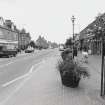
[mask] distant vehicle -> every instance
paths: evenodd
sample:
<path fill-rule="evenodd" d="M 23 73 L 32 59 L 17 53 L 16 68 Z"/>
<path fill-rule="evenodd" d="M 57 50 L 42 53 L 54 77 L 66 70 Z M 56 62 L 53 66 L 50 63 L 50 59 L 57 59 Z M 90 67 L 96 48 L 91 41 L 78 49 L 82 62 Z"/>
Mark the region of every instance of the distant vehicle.
<path fill-rule="evenodd" d="M 17 55 L 18 51 L 17 49 L 19 48 L 17 48 L 18 46 L 17 42 L 12 42 L 14 41 L 9 42 L 5 40 L 1 40 L 3 41 L 0 41 L 0 57 L 5 56 L 9 57 L 14 56 L 15 57 Z"/>
<path fill-rule="evenodd" d="M 25 53 L 30 53 L 34 52 L 34 48 L 32 47 L 28 47 L 25 51 Z"/>
<path fill-rule="evenodd" d="M 59 51 L 64 51 L 64 46 L 60 45 L 59 47 Z"/>

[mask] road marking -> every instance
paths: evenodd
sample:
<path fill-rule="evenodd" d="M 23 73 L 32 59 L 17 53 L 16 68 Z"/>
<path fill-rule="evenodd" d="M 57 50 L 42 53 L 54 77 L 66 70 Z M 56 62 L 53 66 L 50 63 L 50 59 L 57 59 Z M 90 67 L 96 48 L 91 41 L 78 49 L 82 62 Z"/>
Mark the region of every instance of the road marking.
<path fill-rule="evenodd" d="M 34 68 L 34 66 L 32 66 L 28 73 L 27 73 L 24 75 L 16 78 L 2 85 L 2 87 L 5 87 L 19 80 L 29 76 L 32 72 Z"/>
<path fill-rule="evenodd" d="M 41 64 L 41 62 L 42 64 L 44 60 L 40 62 L 35 65 L 32 65 L 32 66 L 29 71 L 29 72 L 22 76 L 16 78 L 8 82 L 3 84 L 2 87 L 6 87 L 11 84 L 21 79 L 23 79 L 29 76 L 31 75 L 29 74 L 32 74 L 34 68 Z"/>
<path fill-rule="evenodd" d="M 2 87 L 5 87 L 11 84 L 17 80 L 24 78 L 25 78 L 22 82 L 21 82 L 19 86 L 17 86 L 15 90 L 13 92 L 12 91 L 10 95 L 9 93 L 9 96 L 4 100 L 0 102 L 0 105 L 4 105 L 17 91 L 21 89 L 22 85 L 23 87 L 24 85 L 27 81 L 28 80 L 30 79 L 30 75 L 28 74 L 31 74 L 33 71 L 34 68 L 35 70 L 36 66 L 37 68 L 35 71 L 35 72 L 39 70 L 37 70 L 39 67 L 38 68 L 37 65 L 38 66 L 43 63 L 45 63 L 45 60 L 42 60 L 42 61 L 34 65 L 32 65 L 28 73 L 23 76 L 19 77 L 18 78 L 11 81 L 2 85 Z M 24 77 L 28 77 L 26 78 Z"/>
<path fill-rule="evenodd" d="M 2 85 L 2 87 L 5 87 L 15 82 L 28 76 L 30 75 L 28 73 L 24 75 L 14 79 L 15 80 L 12 80 Z"/>
<path fill-rule="evenodd" d="M 29 71 L 29 73 L 30 75 L 33 71 L 34 67 L 33 65 Z"/>
<path fill-rule="evenodd" d="M 4 100 L 0 102 L 0 105 L 4 105 L 15 93 L 19 90 L 20 90 L 20 89 L 25 83 L 29 78 L 29 77 L 25 79 L 24 78 L 23 82 L 20 83 L 19 86 L 14 89 L 16 90 L 12 90 L 14 91 L 10 93 L 9 96 L 7 96 Z"/>
<path fill-rule="evenodd" d="M 24 58 L 16 60 L 13 61 L 3 65 L 0 65 L 0 68 L 7 66 L 14 63 L 19 61 L 22 60 L 29 59 L 31 57 L 24 57 Z"/>

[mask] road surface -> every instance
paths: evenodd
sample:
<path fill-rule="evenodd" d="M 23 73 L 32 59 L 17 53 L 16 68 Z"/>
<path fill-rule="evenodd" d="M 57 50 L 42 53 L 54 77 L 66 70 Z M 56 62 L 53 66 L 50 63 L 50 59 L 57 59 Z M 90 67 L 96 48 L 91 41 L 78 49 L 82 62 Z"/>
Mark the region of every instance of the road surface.
<path fill-rule="evenodd" d="M 44 61 L 44 60 L 52 55 L 54 51 L 52 50 L 43 50 L 39 51 L 35 51 L 34 53 L 19 54 L 17 57 L 7 58 L 0 58 L 0 103 L 4 102 L 9 96 L 9 95 L 13 94 L 21 83 L 29 77 L 35 68 L 37 68 L 40 63 Z"/>
<path fill-rule="evenodd" d="M 23 54 L 18 56 L 14 58 L 1 58 L 0 63 L 0 105 L 105 105 L 105 101 L 100 96 L 100 65 L 98 60 L 91 56 L 89 58 L 89 62 L 90 63 L 83 65 L 88 67 L 91 76 L 87 79 L 82 79 L 80 82 L 79 87 L 74 89 L 66 87 L 61 84 L 61 81 L 59 73 L 56 68 L 57 61 L 60 59 L 60 52 L 56 49 L 51 49 L 49 50 L 44 50 L 32 53 L 33 54 Z M 97 66 L 94 65 L 98 64 L 97 65 Z"/>

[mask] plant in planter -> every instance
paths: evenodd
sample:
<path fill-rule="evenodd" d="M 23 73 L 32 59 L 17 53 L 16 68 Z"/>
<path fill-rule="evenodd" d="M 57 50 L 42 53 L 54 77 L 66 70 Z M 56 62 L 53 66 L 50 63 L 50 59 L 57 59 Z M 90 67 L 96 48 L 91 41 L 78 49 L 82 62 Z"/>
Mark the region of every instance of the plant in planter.
<path fill-rule="evenodd" d="M 69 48 L 67 49 L 61 53 L 61 56 L 64 61 L 66 61 L 64 60 L 68 61 L 72 60 L 73 57 L 72 52 L 73 54 L 72 49 Z"/>
<path fill-rule="evenodd" d="M 74 88 L 78 86 L 79 84 L 80 79 L 83 77 L 86 78 L 84 77 L 89 77 L 89 72 L 88 72 L 86 67 L 82 67 L 79 63 L 77 63 L 72 60 L 68 61 L 64 60 L 63 61 L 59 61 L 57 67 L 58 71 L 59 70 L 61 77 L 62 84 L 66 86 Z"/>

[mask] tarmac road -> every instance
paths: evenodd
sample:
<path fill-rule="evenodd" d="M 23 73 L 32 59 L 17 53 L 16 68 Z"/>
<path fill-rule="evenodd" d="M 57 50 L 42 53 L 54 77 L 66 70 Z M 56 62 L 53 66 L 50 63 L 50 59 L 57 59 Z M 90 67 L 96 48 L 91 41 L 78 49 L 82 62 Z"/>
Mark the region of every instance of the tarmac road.
<path fill-rule="evenodd" d="M 17 75 L 18 73 L 18 77 L 14 72 L 15 78 L 11 77 L 9 79 L 11 80 L 7 81 L 7 79 L 2 80 L 6 82 L 0 82 L 2 87 L 0 93 L 1 98 L 0 96 L 1 102 L 0 100 L 0 105 L 105 105 L 105 100 L 100 97 L 100 71 L 99 67 L 101 65 L 97 63 L 97 61 L 96 57 L 89 56 L 89 62 L 88 64 L 84 64 L 82 65 L 87 66 L 91 76 L 87 79 L 83 79 L 81 80 L 78 88 L 72 88 L 66 87 L 62 85 L 61 80 L 59 73 L 56 68 L 56 65 L 58 61 L 60 58 L 60 52 L 56 49 L 52 50 L 46 50 L 39 52 L 36 54 L 32 54 L 26 55 L 26 58 L 22 57 L 15 59 L 21 61 L 16 61 L 16 63 L 8 65 L 8 68 L 14 68 L 15 65 L 17 67 L 16 72 Z M 25 70 L 19 70 L 22 66 Z M 95 68 L 95 65 L 97 64 L 97 68 Z M 79 58 L 81 58 L 81 55 L 79 55 Z M 26 65 L 27 61 L 29 63 Z M 13 71 L 13 70 L 8 69 L 8 70 Z M 4 71 L 6 74 L 5 70 Z M 39 54 L 39 58 L 38 56 Z M 30 66 L 29 64 L 30 62 Z M 20 64 L 20 68 L 19 66 Z"/>
<path fill-rule="evenodd" d="M 44 60 L 50 56 L 51 56 L 54 51 L 50 50 L 43 50 L 39 51 L 35 51 L 34 53 L 28 53 L 20 54 L 16 57 L 8 58 L 0 58 L 0 101 L 1 103 L 5 101 L 11 93 L 12 94 L 18 87 L 18 85 L 19 87 L 21 83 L 25 81 L 23 80 L 25 80 L 30 77 L 30 75 L 35 69 L 36 68 L 37 68 L 40 63 L 44 61 Z"/>

